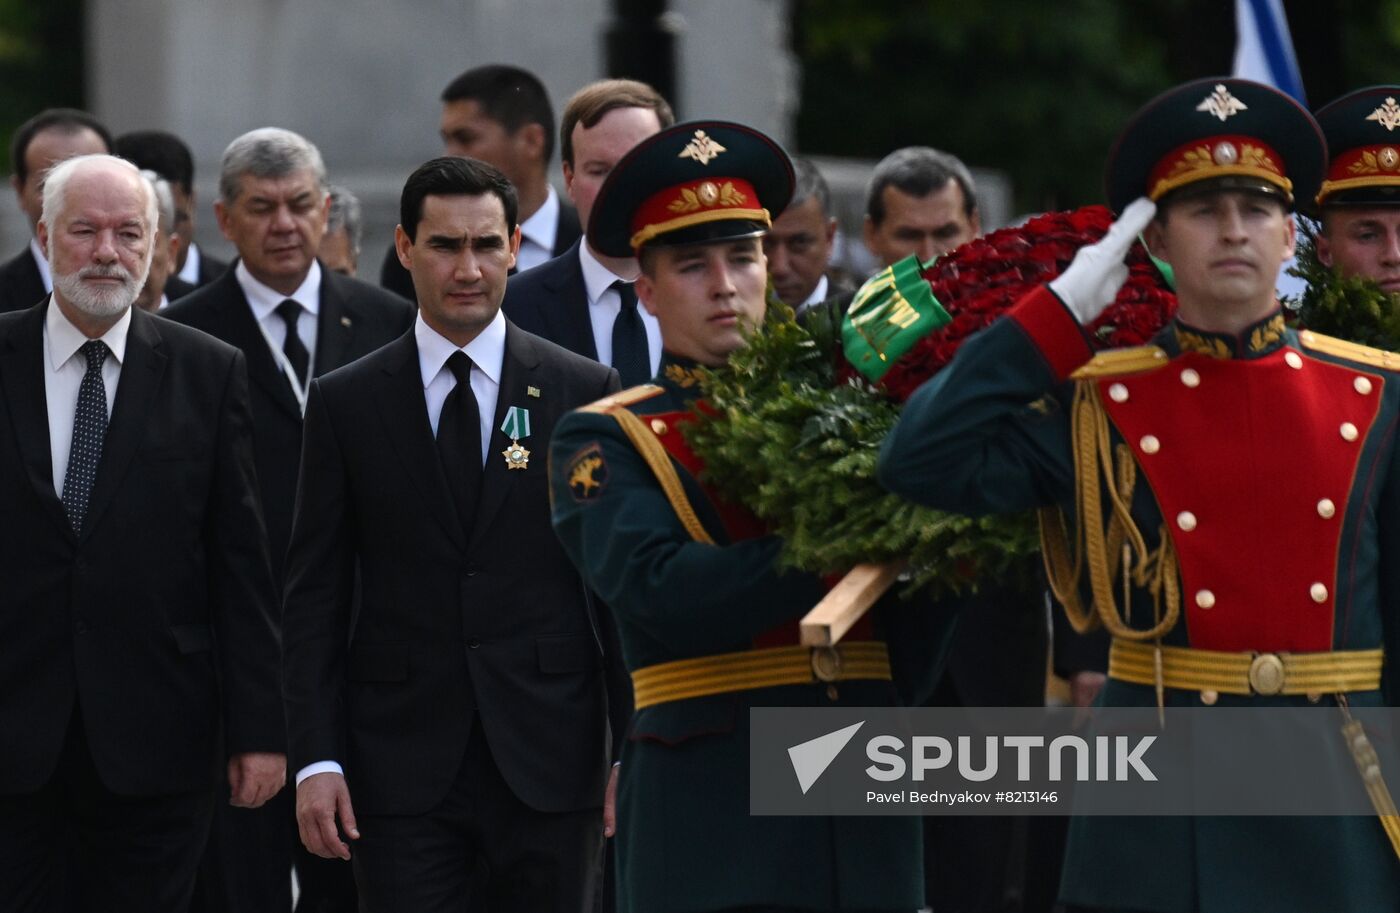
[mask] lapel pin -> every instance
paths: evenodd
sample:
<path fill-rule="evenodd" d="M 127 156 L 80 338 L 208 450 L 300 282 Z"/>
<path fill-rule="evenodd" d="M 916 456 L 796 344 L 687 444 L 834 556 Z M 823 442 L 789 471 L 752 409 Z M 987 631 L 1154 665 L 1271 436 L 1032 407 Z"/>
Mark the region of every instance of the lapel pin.
<path fill-rule="evenodd" d="M 527 386 L 527 396 L 535 398 L 540 398 L 541 392 L 539 388 L 534 386 Z"/>
<path fill-rule="evenodd" d="M 346 316 L 342 316 L 340 319 L 341 326 L 348 328 L 352 326 L 352 322 L 350 317 Z"/>

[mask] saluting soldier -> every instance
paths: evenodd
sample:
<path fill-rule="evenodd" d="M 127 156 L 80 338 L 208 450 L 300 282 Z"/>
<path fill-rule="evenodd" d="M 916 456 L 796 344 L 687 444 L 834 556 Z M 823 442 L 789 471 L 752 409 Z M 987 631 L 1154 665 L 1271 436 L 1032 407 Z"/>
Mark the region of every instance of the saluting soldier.
<path fill-rule="evenodd" d="M 1272 88 L 1239 79 L 1215 79 L 1178 86 L 1149 103 L 1120 135 L 1107 167 L 1108 197 L 1120 218 L 1101 243 L 1082 250 L 1065 274 L 1024 298 L 1005 319 L 966 344 L 948 368 L 913 396 L 881 452 L 881 481 L 909 499 L 970 515 L 1041 508 L 1051 511 L 1045 541 L 1056 594 L 1081 626 L 1101 621 L 1112 637 L 1109 677 L 1100 701 L 1113 706 L 1336 706 L 1340 725 L 1351 707 L 1391 704 L 1394 682 L 1382 683 L 1383 656 L 1400 610 L 1400 564 L 1393 559 L 1400 529 L 1400 468 L 1393 428 L 1400 415 L 1400 357 L 1284 326 L 1273 279 L 1294 248 L 1293 204 L 1314 198 L 1327 161 L 1323 137 L 1309 113 Z M 1075 818 L 1072 824 L 1060 899 L 1075 908 L 1151 911 L 1400 910 L 1395 820 L 1367 818 L 1181 818 Z M 1122 258 L 1142 230 L 1147 245 L 1175 271 L 1180 311 L 1151 345 L 1093 355 L 1083 328 L 1112 301 L 1127 273 Z"/>
<path fill-rule="evenodd" d="M 765 316 L 766 265 L 761 239 L 792 194 L 793 170 L 788 157 L 772 139 L 739 124 L 709 121 L 676 125 L 644 141 L 619 162 L 600 190 L 588 227 L 588 243 L 605 256 L 640 258 L 637 297 L 659 321 L 665 354 L 654 382 L 617 393 L 563 419 L 551 442 L 554 529 L 588 584 L 613 608 L 635 691 L 636 715 L 622 753 L 618 815 L 619 909 L 623 911 L 798 910 L 909 911 L 921 906 L 920 829 L 917 818 L 749 817 L 749 709 L 754 706 L 888 706 L 896 702 L 895 675 L 914 693 L 931 684 L 944 618 L 897 608 L 861 622 L 841 646 L 817 651 L 799 646 L 797 621 L 825 595 L 819 578 L 776 568 L 781 543 L 747 513 L 698 481 L 700 466 L 681 433 L 700 391 L 697 368 L 721 366 Z"/>

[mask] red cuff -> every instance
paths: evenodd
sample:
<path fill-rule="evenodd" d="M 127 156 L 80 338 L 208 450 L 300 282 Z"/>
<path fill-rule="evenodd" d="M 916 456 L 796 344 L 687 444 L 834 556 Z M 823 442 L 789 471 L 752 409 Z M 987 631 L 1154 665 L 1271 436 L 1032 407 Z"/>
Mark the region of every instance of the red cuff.
<path fill-rule="evenodd" d="M 1009 317 L 1017 323 L 1040 352 L 1060 382 L 1067 380 L 1072 372 L 1090 360 L 1093 354 L 1088 338 L 1078 320 L 1047 286 L 1040 286 L 1022 297 L 1009 312 Z"/>

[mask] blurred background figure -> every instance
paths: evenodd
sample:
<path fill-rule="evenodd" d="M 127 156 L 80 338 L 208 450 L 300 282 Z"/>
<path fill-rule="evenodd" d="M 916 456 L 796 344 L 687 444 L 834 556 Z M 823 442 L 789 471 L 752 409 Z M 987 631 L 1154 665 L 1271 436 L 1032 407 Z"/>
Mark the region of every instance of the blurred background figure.
<path fill-rule="evenodd" d="M 332 184 L 329 189 L 330 205 L 326 231 L 321 240 L 318 257 L 326 269 L 351 277 L 356 277 L 362 237 L 362 221 L 361 204 L 357 197 L 345 187 Z"/>

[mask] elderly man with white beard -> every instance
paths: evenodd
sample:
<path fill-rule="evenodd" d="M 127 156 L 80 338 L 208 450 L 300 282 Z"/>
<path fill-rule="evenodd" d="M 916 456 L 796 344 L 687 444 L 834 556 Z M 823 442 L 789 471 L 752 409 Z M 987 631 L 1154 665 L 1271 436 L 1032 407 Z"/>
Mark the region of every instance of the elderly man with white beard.
<path fill-rule="evenodd" d="M 156 202 L 147 183 L 130 163 L 104 154 L 65 160 L 48 175 L 37 234 L 53 270 L 54 294 L 30 309 L 0 315 L 0 607 L 0 889 L 0 909 L 22 913 L 94 909 L 172 913 L 187 910 L 214 803 L 216 777 L 228 777 L 235 805 L 260 806 L 282 787 L 285 775 L 284 734 L 277 679 L 278 647 L 268 549 L 256 493 L 244 357 L 231 346 L 131 307 L 147 277 L 156 229 Z"/>

